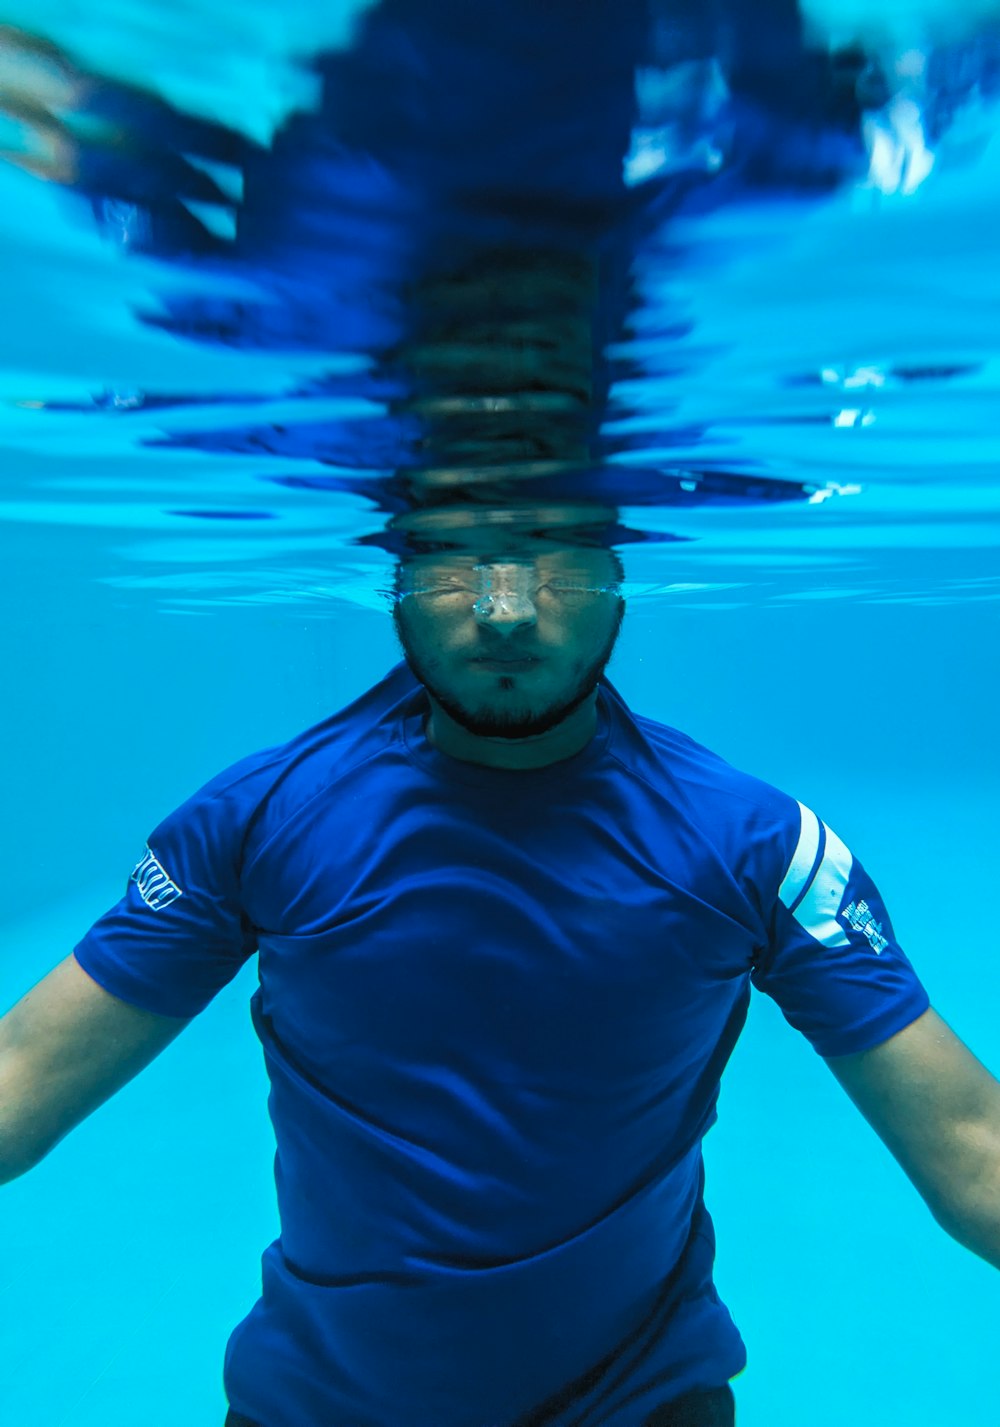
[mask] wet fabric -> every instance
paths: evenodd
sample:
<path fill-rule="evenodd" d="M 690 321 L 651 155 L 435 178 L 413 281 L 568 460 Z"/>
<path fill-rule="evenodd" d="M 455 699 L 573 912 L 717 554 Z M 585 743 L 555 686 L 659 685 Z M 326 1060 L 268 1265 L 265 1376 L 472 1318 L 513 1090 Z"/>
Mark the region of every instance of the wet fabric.
<path fill-rule="evenodd" d="M 659 1407 L 642 1423 L 642 1427 L 735 1427 L 735 1403 L 732 1389 L 728 1387 L 695 1391 Z M 230 1410 L 223 1427 L 263 1427 L 263 1425 Z M 405 1410 L 401 1409 L 401 1418 L 405 1419 Z"/>
<path fill-rule="evenodd" d="M 745 1345 L 712 1283 L 715 1237 L 705 1203 L 701 1139 L 715 1121 L 719 1079 L 746 1018 L 752 984 L 775 998 L 789 1022 L 825 1057 L 865 1050 L 892 1036 L 928 1008 L 928 997 L 899 945 L 875 884 L 832 829 L 796 799 L 735 769 L 679 731 L 633 714 L 609 681 L 600 684 L 597 734 L 577 756 L 531 773 L 491 770 L 440 754 L 425 739 L 426 694 L 403 663 L 347 708 L 286 743 L 243 759 L 205 785 L 152 831 L 122 898 L 75 948 L 80 965 L 113 995 L 161 1015 L 196 1016 L 257 950 L 260 984 L 249 1005 L 268 1069 L 281 1235 L 262 1255 L 262 1296 L 229 1339 L 223 1377 L 232 1409 L 271 1427 L 398 1427 L 400 1402 L 409 1427 L 632 1427 L 664 1402 L 735 1376 L 746 1365 Z"/>

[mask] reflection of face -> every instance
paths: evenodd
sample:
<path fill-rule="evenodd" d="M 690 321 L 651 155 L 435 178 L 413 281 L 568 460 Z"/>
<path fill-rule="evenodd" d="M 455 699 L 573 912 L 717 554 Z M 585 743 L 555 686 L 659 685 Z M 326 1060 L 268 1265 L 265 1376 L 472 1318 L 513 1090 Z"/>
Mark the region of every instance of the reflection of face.
<path fill-rule="evenodd" d="M 619 577 L 612 558 L 603 550 L 547 553 L 531 561 L 492 556 L 489 563 L 453 557 L 428 558 L 413 562 L 404 572 L 404 596 L 395 606 L 393 616 L 397 635 L 412 672 L 450 717 L 469 732 L 482 737 L 514 739 L 540 735 L 564 720 L 593 692 L 614 649 L 624 613 L 624 601 L 614 592 L 596 592 Z"/>

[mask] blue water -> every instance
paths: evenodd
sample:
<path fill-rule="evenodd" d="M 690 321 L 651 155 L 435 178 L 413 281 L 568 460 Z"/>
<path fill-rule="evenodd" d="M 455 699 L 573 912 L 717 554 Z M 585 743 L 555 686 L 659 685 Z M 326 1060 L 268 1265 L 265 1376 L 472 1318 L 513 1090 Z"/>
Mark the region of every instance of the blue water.
<path fill-rule="evenodd" d="M 0 360 L 0 536 L 8 614 L 0 628 L 7 800 L 2 839 L 4 939 L 0 1010 L 16 1002 L 119 895 L 151 826 L 224 765 L 318 721 L 375 681 L 397 657 L 381 589 L 392 574 L 385 524 L 406 503 L 393 476 L 480 467 L 490 443 L 462 462 L 454 426 L 406 406 L 391 351 L 412 359 L 429 281 L 524 234 L 561 252 L 604 236 L 590 442 L 518 416 L 516 464 L 539 446 L 618 510 L 630 608 L 609 674 L 634 709 L 673 725 L 820 811 L 877 879 L 900 939 L 940 1013 L 993 1072 L 1000 1070 L 995 932 L 1000 464 L 997 224 L 1000 189 L 995 27 L 986 10 L 904 6 L 767 7 L 680 43 L 664 6 L 656 43 L 622 25 L 605 96 L 581 83 L 595 57 L 549 41 L 530 7 L 522 26 L 574 120 L 556 134 L 549 90 L 517 112 L 488 83 L 504 52 L 499 18 L 435 53 L 457 83 L 424 110 L 406 86 L 351 84 L 370 8 L 112 4 L 78 23 L 60 5 L 4 5 L 0 18 L 58 44 L 136 148 L 102 147 L 78 117 L 73 168 L 46 181 L 14 163 L 0 166 L 0 241 L 5 275 Z M 277 1232 L 264 1070 L 246 1008 L 257 977 L 252 963 L 154 1064 L 4 1194 L 0 1324 L 0 1420 L 24 1427 L 221 1427 L 224 1343 L 259 1293 L 259 1253 Z M 706 1140 L 707 1200 L 719 1238 L 716 1284 L 748 1343 L 749 1367 L 736 1383 L 740 1427 L 994 1427 L 997 1272 L 946 1237 L 823 1064 L 760 996 L 723 1082 L 719 1122 Z M 82 106 L 78 85 L 36 69 L 10 36 L 0 47 L 0 102 L 28 88 L 65 121 Z M 867 106 L 817 108 L 818 76 L 856 40 L 869 70 Z M 215 171 L 231 202 L 190 198 L 206 168 L 166 161 L 221 148 L 241 161 Z M 333 75 L 353 146 L 310 151 Z M 42 143 L 38 113 L 25 125 L 22 104 L 0 147 Z M 621 77 L 635 58 L 643 101 L 629 128 Z M 139 76 L 158 96 L 153 107 L 122 86 Z M 373 42 L 365 63 L 391 67 L 391 52 Z"/>

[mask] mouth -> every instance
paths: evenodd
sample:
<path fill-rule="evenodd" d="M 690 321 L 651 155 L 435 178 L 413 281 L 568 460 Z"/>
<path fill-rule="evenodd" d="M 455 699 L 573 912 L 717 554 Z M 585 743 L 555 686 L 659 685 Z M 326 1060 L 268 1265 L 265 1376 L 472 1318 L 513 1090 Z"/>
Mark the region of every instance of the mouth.
<path fill-rule="evenodd" d="M 508 673 L 524 671 L 538 665 L 541 661 L 533 657 L 523 657 L 513 658 L 493 656 L 476 658 L 472 661 L 475 665 L 488 671 L 504 672 Z"/>

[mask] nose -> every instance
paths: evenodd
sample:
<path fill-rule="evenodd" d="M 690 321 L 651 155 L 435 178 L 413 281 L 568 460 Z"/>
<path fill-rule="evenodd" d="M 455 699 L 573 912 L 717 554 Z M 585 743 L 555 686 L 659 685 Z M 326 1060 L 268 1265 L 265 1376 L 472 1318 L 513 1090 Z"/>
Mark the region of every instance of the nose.
<path fill-rule="evenodd" d="M 537 616 L 534 599 L 532 570 L 520 565 L 497 565 L 482 568 L 480 574 L 482 592 L 472 608 L 478 624 L 487 625 L 504 635 L 536 622 Z"/>

